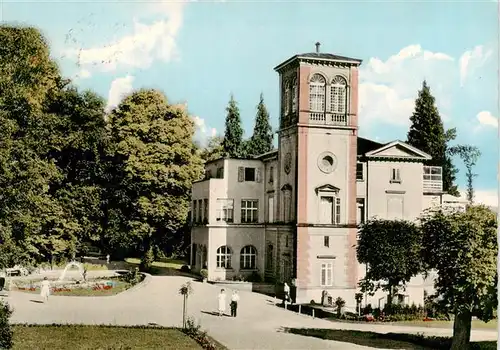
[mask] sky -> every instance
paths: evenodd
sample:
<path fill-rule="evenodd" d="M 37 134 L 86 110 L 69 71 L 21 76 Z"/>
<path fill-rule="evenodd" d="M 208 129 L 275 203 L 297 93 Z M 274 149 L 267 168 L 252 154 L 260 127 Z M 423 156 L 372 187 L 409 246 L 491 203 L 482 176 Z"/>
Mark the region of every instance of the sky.
<path fill-rule="evenodd" d="M 272 68 L 295 54 L 315 51 L 314 42 L 321 42 L 321 51 L 361 59 L 359 95 L 359 135 L 379 141 L 405 140 L 416 96 L 425 78 L 430 86 L 446 128 L 456 128 L 458 136 L 454 143 L 476 145 L 483 153 L 476 167 L 476 201 L 494 206 L 498 204 L 498 176 L 499 54 L 498 1 L 453 2 L 435 1 L 376 2 L 372 1 L 214 1 L 44 1 L 2 0 L 0 18 L 5 23 L 35 26 L 43 32 L 64 75 L 70 78 L 80 89 L 91 89 L 107 99 L 109 109 L 116 106 L 124 95 L 138 88 L 156 88 L 162 90 L 172 103 L 185 103 L 197 126 L 197 138 L 202 142 L 212 135 L 223 134 L 227 103 L 232 93 L 239 105 L 246 137 L 251 135 L 259 96 L 262 92 L 275 129 L 278 124 L 279 96 L 278 75 Z M 465 169 L 460 159 L 455 159 L 459 172 L 457 181 L 460 188 L 465 189 Z"/>

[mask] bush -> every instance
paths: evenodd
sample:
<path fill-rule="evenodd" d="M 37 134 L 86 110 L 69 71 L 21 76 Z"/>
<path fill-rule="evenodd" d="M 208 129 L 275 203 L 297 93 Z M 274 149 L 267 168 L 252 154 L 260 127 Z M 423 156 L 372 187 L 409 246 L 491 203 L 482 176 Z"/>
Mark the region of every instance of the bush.
<path fill-rule="evenodd" d="M 198 323 L 197 325 L 191 317 L 186 320 L 186 328 L 182 330 L 184 333 L 196 341 L 201 345 L 203 349 L 208 350 L 216 350 L 217 346 L 208 338 L 206 332 L 201 330 L 201 327 Z"/>
<path fill-rule="evenodd" d="M 247 282 L 251 282 L 258 283 L 262 281 L 262 280 L 261 276 L 255 271 L 254 271 L 245 279 Z"/>
<path fill-rule="evenodd" d="M 180 268 L 181 273 L 182 272 L 190 273 L 191 271 L 192 270 L 188 267 L 190 266 L 184 265 Z"/>
<path fill-rule="evenodd" d="M 342 312 L 342 309 L 345 305 L 346 304 L 345 300 L 340 297 L 337 297 L 335 301 L 335 303 L 337 310 L 337 317 L 341 317 L 340 316 Z"/>
<path fill-rule="evenodd" d="M 13 336 L 13 332 L 11 328 L 9 323 L 9 319 L 12 313 L 12 311 L 8 305 L 8 304 L 0 300 L 0 349 L 11 349 L 13 345 L 13 341 L 12 340 Z"/>
<path fill-rule="evenodd" d="M 142 281 L 143 277 L 139 272 L 137 268 L 129 270 L 125 275 L 120 276 L 124 281 L 133 285 L 134 285 Z"/>
<path fill-rule="evenodd" d="M 208 270 L 206 269 L 201 269 L 200 272 L 200 274 L 203 279 L 208 278 Z"/>
<path fill-rule="evenodd" d="M 154 253 L 152 248 L 149 248 L 141 260 L 140 267 L 141 271 L 148 272 L 151 268 L 154 262 L 154 257 L 155 259 Z"/>

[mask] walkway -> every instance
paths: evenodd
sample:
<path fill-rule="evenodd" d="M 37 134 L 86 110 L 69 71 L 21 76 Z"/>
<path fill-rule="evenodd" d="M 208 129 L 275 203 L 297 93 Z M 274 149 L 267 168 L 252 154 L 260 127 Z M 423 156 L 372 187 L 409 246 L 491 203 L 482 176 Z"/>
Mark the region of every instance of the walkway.
<path fill-rule="evenodd" d="M 240 292 L 241 298 L 237 318 L 215 316 L 211 314 L 217 307 L 217 295 L 219 288 L 210 284 L 193 282 L 193 292 L 188 301 L 188 313 L 214 338 L 231 349 L 340 349 L 345 350 L 370 348 L 340 342 L 324 340 L 281 332 L 281 327 L 300 328 L 322 328 L 363 330 L 384 333 L 392 332 L 405 333 L 423 333 L 431 335 L 451 335 L 451 330 L 444 329 L 337 323 L 296 314 L 274 306 L 270 297 L 250 292 Z M 7 300 L 14 309 L 12 321 L 18 323 L 35 323 L 44 324 L 57 323 L 130 325 L 155 323 L 164 326 L 180 326 L 182 321 L 182 297 L 178 293 L 179 287 L 190 279 L 172 276 L 167 277 L 153 276 L 147 283 L 115 296 L 103 297 L 52 297 L 46 305 L 31 301 L 38 299 L 38 295 L 16 292 L 11 292 Z M 492 331 L 473 331 L 472 340 L 485 340 L 496 339 L 497 333 Z"/>

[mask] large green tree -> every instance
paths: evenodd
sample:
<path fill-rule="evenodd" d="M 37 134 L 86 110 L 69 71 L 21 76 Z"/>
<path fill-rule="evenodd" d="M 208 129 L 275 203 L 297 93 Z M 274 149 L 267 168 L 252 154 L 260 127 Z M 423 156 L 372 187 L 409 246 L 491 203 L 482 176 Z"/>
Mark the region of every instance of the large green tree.
<path fill-rule="evenodd" d="M 218 159 L 222 158 L 224 155 L 223 141 L 223 137 L 219 136 L 212 136 L 208 141 L 207 146 L 200 150 L 200 155 L 204 162 L 209 162 Z"/>
<path fill-rule="evenodd" d="M 141 90 L 128 95 L 109 116 L 109 124 L 111 141 L 115 146 L 112 152 L 116 177 L 112 180 L 115 184 L 116 197 L 114 202 L 119 204 L 111 209 L 115 227 L 112 232 L 120 234 L 115 241 L 125 236 L 129 243 L 138 243 L 142 253 L 142 267 L 148 269 L 154 248 L 176 233 L 184 225 L 190 206 L 189 193 L 193 182 L 202 176 L 202 162 L 193 143 L 194 123 L 183 109 L 169 104 L 166 97 L 161 92 L 154 90 Z"/>
<path fill-rule="evenodd" d="M 422 236 L 418 226 L 413 222 L 401 220 L 394 220 L 372 219 L 363 224 L 358 232 L 357 257 L 359 262 L 367 265 L 367 271 L 365 277 L 360 283 L 361 290 L 372 294 L 380 288 L 388 293 L 388 305 L 392 303 L 394 297 L 401 288 L 405 288 L 406 283 L 419 273 L 423 272 L 423 267 L 421 260 Z"/>
<path fill-rule="evenodd" d="M 243 138 L 243 131 L 241 119 L 239 109 L 233 95 L 231 94 L 230 100 L 226 109 L 227 113 L 225 123 L 225 131 L 224 138 L 222 144 L 224 151 L 226 156 L 231 157 L 241 157 L 245 156 L 245 148 Z"/>
<path fill-rule="evenodd" d="M 434 283 L 437 294 L 442 298 L 444 307 L 454 315 L 452 350 L 469 349 L 472 316 L 487 322 L 493 318 L 497 305 L 497 283 L 498 279 L 497 268 L 497 222 L 495 213 L 484 206 L 474 206 L 470 205 L 465 212 L 445 212 L 441 210 L 427 213 L 422 219 L 424 261 L 428 269 L 433 269 L 437 271 L 437 278 Z"/>
<path fill-rule="evenodd" d="M 264 100 L 262 92 L 260 96 L 260 101 L 257 107 L 257 112 L 255 120 L 255 124 L 252 137 L 250 138 L 248 148 L 248 155 L 259 155 L 271 151 L 273 147 L 273 133 L 272 128 L 270 124 L 270 119 L 269 114 L 265 105 Z"/>
<path fill-rule="evenodd" d="M 430 89 L 425 80 L 422 85 L 422 89 L 418 93 L 418 97 L 415 102 L 415 110 L 410 118 L 411 124 L 407 137 L 407 143 L 427 153 L 432 156 L 432 160 L 428 161 L 427 165 L 441 166 L 443 173 L 443 190 L 453 195 L 459 195 L 457 187 L 454 183 L 457 170 L 453 164 L 451 157 L 448 153 L 448 142 L 456 138 L 456 130 L 452 129 L 445 131 L 442 120 L 436 105 L 434 96 L 431 93 Z"/>

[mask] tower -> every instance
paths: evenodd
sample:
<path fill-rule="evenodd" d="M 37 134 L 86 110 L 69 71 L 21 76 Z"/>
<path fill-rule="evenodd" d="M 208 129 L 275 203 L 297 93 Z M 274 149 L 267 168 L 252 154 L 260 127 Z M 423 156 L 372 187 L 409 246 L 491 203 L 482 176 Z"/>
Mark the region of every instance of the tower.
<path fill-rule="evenodd" d="M 358 268 L 355 249 L 357 231 L 356 220 L 356 181 L 358 110 L 358 69 L 362 60 L 320 52 L 320 43 L 316 43 L 316 52 L 295 55 L 275 68 L 279 75 L 281 104 L 280 113 L 280 126 L 278 134 L 278 175 L 280 186 L 278 210 L 281 221 L 294 227 L 294 269 L 298 301 L 319 300 L 323 290 L 351 290 L 356 288 L 358 280 L 357 273 Z"/>

